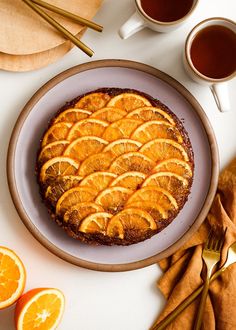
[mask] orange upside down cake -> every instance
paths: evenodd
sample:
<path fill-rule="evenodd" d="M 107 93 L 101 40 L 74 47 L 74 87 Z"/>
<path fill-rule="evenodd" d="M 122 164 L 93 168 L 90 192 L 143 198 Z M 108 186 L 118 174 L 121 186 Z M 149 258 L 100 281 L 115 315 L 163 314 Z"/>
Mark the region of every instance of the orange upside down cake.
<path fill-rule="evenodd" d="M 107 245 L 130 245 L 147 239 L 158 233 L 174 220 L 186 202 L 191 188 L 194 168 L 193 153 L 189 138 L 181 122 L 171 110 L 159 101 L 144 93 L 136 90 L 115 88 L 103 88 L 82 95 L 68 103 L 52 118 L 46 131 L 42 138 L 37 160 L 36 170 L 42 198 L 48 209 L 53 220 L 66 231 L 68 235 L 83 242 Z"/>

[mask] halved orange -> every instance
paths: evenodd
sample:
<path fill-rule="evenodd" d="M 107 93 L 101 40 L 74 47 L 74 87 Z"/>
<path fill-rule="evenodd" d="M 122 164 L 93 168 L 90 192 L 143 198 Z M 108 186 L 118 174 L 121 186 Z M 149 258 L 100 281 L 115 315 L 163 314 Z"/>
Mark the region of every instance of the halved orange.
<path fill-rule="evenodd" d="M 117 175 L 113 173 L 107 172 L 98 171 L 87 176 L 81 181 L 80 186 L 86 186 L 92 188 L 98 192 L 99 192 L 103 190 L 108 187 L 111 182 L 117 177 Z"/>
<path fill-rule="evenodd" d="M 119 139 L 110 143 L 104 148 L 103 152 L 109 151 L 116 157 L 117 157 L 125 153 L 127 153 L 133 151 L 137 151 L 142 145 L 140 142 L 129 139 Z"/>
<path fill-rule="evenodd" d="M 73 206 L 79 203 L 84 202 L 90 202 L 94 200 L 97 194 L 97 192 L 91 188 L 87 187 L 76 187 L 68 190 L 61 196 L 56 205 L 56 214 L 60 215 L 64 215 L 66 211 L 70 209 Z"/>
<path fill-rule="evenodd" d="M 99 109 L 104 108 L 107 104 L 111 97 L 106 93 L 99 92 L 95 93 L 91 93 L 83 97 L 76 103 L 75 108 L 79 108 L 86 109 L 92 112 L 94 112 Z"/>
<path fill-rule="evenodd" d="M 133 194 L 133 191 L 129 189 L 122 187 L 109 187 L 104 190 L 96 197 L 95 202 L 96 203 L 102 206 L 105 211 L 109 213 L 115 214 L 121 210 L 122 210 L 129 197 Z"/>
<path fill-rule="evenodd" d="M 146 177 L 146 176 L 144 173 L 133 171 L 129 172 L 126 172 L 120 175 L 115 179 L 112 181 L 110 185 L 113 186 L 117 186 L 124 187 L 129 189 L 134 190 L 138 189 L 142 184 Z"/>
<path fill-rule="evenodd" d="M 90 117 L 106 121 L 107 122 L 111 123 L 120 119 L 126 116 L 127 114 L 127 112 L 121 109 L 113 107 L 105 107 L 93 113 Z"/>
<path fill-rule="evenodd" d="M 192 171 L 191 166 L 187 162 L 180 159 L 175 158 L 171 158 L 163 161 L 160 161 L 153 170 L 153 172 L 170 172 L 175 173 L 182 176 L 183 177 L 188 178 L 192 177 Z"/>
<path fill-rule="evenodd" d="M 55 206 L 58 200 L 62 195 L 64 192 L 74 187 L 79 185 L 80 182 L 83 178 L 79 176 L 71 175 L 67 175 L 65 176 L 60 176 L 56 178 L 50 184 L 47 188 L 45 194 L 45 198 L 50 201 L 53 206 Z"/>
<path fill-rule="evenodd" d="M 154 139 L 158 138 L 171 139 L 180 143 L 182 143 L 183 139 L 178 129 L 169 123 L 164 121 L 159 120 L 153 120 L 144 123 L 137 128 L 131 135 L 131 139 L 136 140 L 142 143 L 146 143 Z"/>
<path fill-rule="evenodd" d="M 134 110 L 127 115 L 127 118 L 131 118 L 146 121 L 155 120 L 159 120 L 166 121 L 173 125 L 174 126 L 176 125 L 174 120 L 173 119 L 168 113 L 161 109 L 157 107 L 148 106 L 146 107 L 139 108 L 135 110 Z"/>
<path fill-rule="evenodd" d="M 128 208 L 124 210 L 115 215 L 109 222 L 107 228 L 107 235 L 112 237 L 117 236 L 117 231 L 120 235 L 117 237 L 124 238 L 124 233 L 123 236 L 121 230 L 116 230 L 121 226 L 117 224 L 120 222 L 125 231 L 131 231 L 137 232 L 151 230 L 155 230 L 157 227 L 155 222 L 151 215 L 145 211 L 141 209 L 135 208 Z"/>
<path fill-rule="evenodd" d="M 104 211 L 102 207 L 92 202 L 83 202 L 76 204 L 67 211 L 65 213 L 63 218 L 64 222 L 68 222 L 73 225 L 79 228 L 80 227 L 78 227 L 81 221 L 89 215 L 98 212 L 102 212 Z"/>
<path fill-rule="evenodd" d="M 52 158 L 60 156 L 63 154 L 64 150 L 69 143 L 68 141 L 64 140 L 60 140 L 48 144 L 43 147 L 38 157 L 38 163 L 40 167 L 43 163 L 44 163 Z"/>
<path fill-rule="evenodd" d="M 155 221 L 159 221 L 168 217 L 168 212 L 162 207 L 154 202 L 148 201 L 136 201 L 138 202 L 134 202 L 128 205 L 127 207 L 131 208 L 135 208 L 142 209 L 147 212 L 152 216 Z"/>
<path fill-rule="evenodd" d="M 151 106 L 151 104 L 149 101 L 149 100 L 142 96 L 134 93 L 122 93 L 112 98 L 111 99 L 107 104 L 108 107 L 117 107 L 126 111 L 129 112 L 135 109 L 145 106 Z"/>
<path fill-rule="evenodd" d="M 106 212 L 97 212 L 99 213 L 94 213 L 88 216 L 83 220 L 82 221 L 80 226 L 79 229 L 81 232 L 90 233 L 100 233 L 105 235 L 108 222 L 111 219 L 112 215 Z"/>
<path fill-rule="evenodd" d="M 6 247 L 0 246 L 0 310 L 4 308 L 9 307 L 17 301 L 21 295 L 25 287 L 26 275 L 25 267 L 19 257 L 11 250 Z"/>
<path fill-rule="evenodd" d="M 188 161 L 189 159 L 188 155 L 183 146 L 176 142 L 172 140 L 168 139 L 156 139 L 147 143 L 141 147 L 140 152 L 147 156 L 151 159 L 156 162 L 158 161 L 162 161 L 171 158 L 175 158 L 183 160 Z"/>
<path fill-rule="evenodd" d="M 135 202 L 145 202 L 147 201 L 156 203 L 161 206 L 165 210 L 178 209 L 178 206 L 176 201 L 174 197 L 167 191 L 159 187 L 153 186 L 148 186 L 140 189 L 135 192 L 128 200 L 126 206 L 129 207 L 129 205 Z"/>
<path fill-rule="evenodd" d="M 109 170 L 114 173 L 119 175 L 129 171 L 132 171 L 141 172 L 148 175 L 155 165 L 155 162 L 148 157 L 144 155 L 139 152 L 131 152 L 122 155 L 115 159 L 111 165 Z"/>
<path fill-rule="evenodd" d="M 84 176 L 86 176 L 97 171 L 107 171 L 109 168 L 114 158 L 114 156 L 110 153 L 112 152 L 103 152 L 92 155 L 83 161 L 79 169 L 79 175 Z"/>
<path fill-rule="evenodd" d="M 149 186 L 157 186 L 162 188 L 168 191 L 169 192 L 176 198 L 183 193 L 187 189 L 188 185 L 188 180 L 177 174 L 169 172 L 159 172 L 154 174 L 153 174 L 146 179 L 143 183 L 142 187 Z"/>
<path fill-rule="evenodd" d="M 64 155 L 80 161 L 82 161 L 89 157 L 91 155 L 101 152 L 103 149 L 108 143 L 107 141 L 98 137 L 92 136 L 84 136 L 86 137 L 81 137 L 75 140 L 65 149 L 64 154 Z"/>
<path fill-rule="evenodd" d="M 15 324 L 17 330 L 31 330 L 35 329 L 40 330 L 53 330 L 57 328 L 62 318 L 64 310 L 65 303 L 65 299 L 63 294 L 60 290 L 53 288 L 37 288 L 27 292 L 18 300 L 15 311 Z"/>
<path fill-rule="evenodd" d="M 103 134 L 103 138 L 109 142 L 125 138 L 129 138 L 134 130 L 143 122 L 135 119 L 133 119 L 124 118 L 114 122 L 107 127 Z"/>
<path fill-rule="evenodd" d="M 78 122 L 78 121 L 86 118 L 89 117 L 92 112 L 83 109 L 79 109 L 71 108 L 62 112 L 55 118 L 53 122 L 55 123 L 62 122 L 67 122 L 74 123 Z"/>
<path fill-rule="evenodd" d="M 47 131 L 43 138 L 41 145 L 43 147 L 48 144 L 55 141 L 62 140 L 66 140 L 70 129 L 72 127 L 72 123 L 64 122 L 60 122 L 51 126 Z"/>
<path fill-rule="evenodd" d="M 45 182 L 48 180 L 54 179 L 59 176 L 72 175 L 76 175 L 78 171 L 79 167 L 79 163 L 76 161 L 68 157 L 64 157 L 60 156 L 61 157 L 55 157 L 47 161 L 42 167 L 40 173 L 40 180 L 41 182 Z"/>
<path fill-rule="evenodd" d="M 72 141 L 80 137 L 85 136 L 96 136 L 101 137 L 106 128 L 109 124 L 107 122 L 97 119 L 92 118 L 88 118 L 86 119 L 80 120 L 80 121 L 73 125 L 68 134 L 67 139 L 67 140 Z"/>

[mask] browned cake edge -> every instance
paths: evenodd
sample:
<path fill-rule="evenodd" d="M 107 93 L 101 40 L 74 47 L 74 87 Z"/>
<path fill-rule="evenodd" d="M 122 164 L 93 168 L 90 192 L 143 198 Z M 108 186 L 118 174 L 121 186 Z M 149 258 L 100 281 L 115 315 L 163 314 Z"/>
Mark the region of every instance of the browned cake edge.
<path fill-rule="evenodd" d="M 171 213 L 167 219 L 163 219 L 157 223 L 157 230 L 149 230 L 141 233 L 139 231 L 136 236 L 134 232 L 126 231 L 124 239 L 110 237 L 99 233 L 89 234 L 78 231 L 76 227 L 69 223 L 65 223 L 61 217 L 55 216 L 55 209 L 45 198 L 45 188 L 39 180 L 39 167 L 36 161 L 36 170 L 37 180 L 40 187 L 40 194 L 43 202 L 46 206 L 51 217 L 58 225 L 64 229 L 69 236 L 82 242 L 95 245 L 106 245 L 110 246 L 115 245 L 119 245 L 126 246 L 140 242 L 150 238 L 165 228 L 176 218 L 188 199 L 193 180 L 193 176 L 189 181 L 189 186 L 185 193 L 178 200 L 178 211 Z M 70 108 L 74 108 L 75 104 L 83 97 L 92 93 L 106 93 L 111 96 L 115 96 L 124 93 L 134 93 L 143 96 L 149 100 L 153 107 L 158 107 L 166 112 L 174 119 L 175 123 L 183 138 L 183 145 L 189 157 L 189 163 L 191 166 L 193 175 L 194 175 L 194 155 L 191 143 L 188 134 L 179 118 L 165 105 L 160 101 L 143 92 L 134 89 L 126 88 L 117 88 L 101 88 L 83 94 L 66 103 L 55 114 L 49 121 L 48 127 L 45 130 L 40 143 L 42 140 L 44 135 L 53 123 L 53 119 L 57 117 L 62 112 Z M 40 150 L 38 152 L 39 155 Z"/>

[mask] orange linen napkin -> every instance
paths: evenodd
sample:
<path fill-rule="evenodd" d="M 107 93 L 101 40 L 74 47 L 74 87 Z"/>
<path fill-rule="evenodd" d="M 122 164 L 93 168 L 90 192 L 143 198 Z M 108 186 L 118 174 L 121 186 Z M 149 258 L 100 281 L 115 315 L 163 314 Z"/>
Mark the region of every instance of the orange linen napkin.
<path fill-rule="evenodd" d="M 167 300 L 167 304 L 157 321 L 159 322 L 171 312 L 186 298 L 203 283 L 201 276 L 203 263 L 201 258 L 203 243 L 206 241 L 210 228 L 223 230 L 227 227 L 226 239 L 222 255 L 221 265 L 225 261 L 228 246 L 236 241 L 236 159 L 234 159 L 228 167 L 221 174 L 219 180 L 217 193 L 210 211 L 206 220 L 199 229 L 185 245 L 173 255 L 159 262 L 160 267 L 164 272 L 158 283 L 159 288 Z M 236 264 L 233 264 L 217 279 L 211 284 L 209 294 L 207 298 L 203 319 L 202 330 L 236 330 Z M 189 330 L 193 329 L 196 314 L 200 298 L 198 297 L 195 301 L 182 312 L 166 329 L 179 330 Z"/>

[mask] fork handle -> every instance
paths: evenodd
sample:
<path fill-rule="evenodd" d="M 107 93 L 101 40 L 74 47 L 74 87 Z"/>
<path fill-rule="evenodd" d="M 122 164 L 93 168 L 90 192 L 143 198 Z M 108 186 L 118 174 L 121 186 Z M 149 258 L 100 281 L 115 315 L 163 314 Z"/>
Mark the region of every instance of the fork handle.
<path fill-rule="evenodd" d="M 210 279 L 211 278 L 207 277 L 206 281 L 205 281 L 201 297 L 200 304 L 199 306 L 197 315 L 194 327 L 194 330 L 200 330 L 202 322 L 203 314 L 205 306 L 207 296 L 209 288 L 210 280 Z"/>

